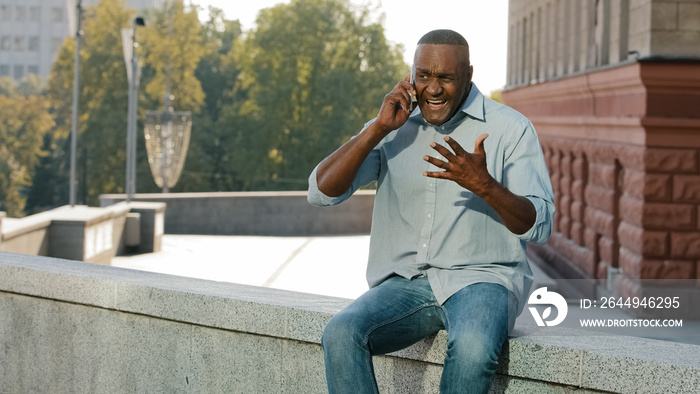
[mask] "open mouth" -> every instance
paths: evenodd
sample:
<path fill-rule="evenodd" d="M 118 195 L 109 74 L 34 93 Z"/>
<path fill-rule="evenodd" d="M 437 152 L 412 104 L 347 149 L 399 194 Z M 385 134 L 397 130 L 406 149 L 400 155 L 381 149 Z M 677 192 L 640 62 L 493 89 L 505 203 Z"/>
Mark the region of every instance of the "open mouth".
<path fill-rule="evenodd" d="M 425 102 L 431 107 L 440 107 L 446 104 L 447 100 L 433 100 L 429 99 Z"/>

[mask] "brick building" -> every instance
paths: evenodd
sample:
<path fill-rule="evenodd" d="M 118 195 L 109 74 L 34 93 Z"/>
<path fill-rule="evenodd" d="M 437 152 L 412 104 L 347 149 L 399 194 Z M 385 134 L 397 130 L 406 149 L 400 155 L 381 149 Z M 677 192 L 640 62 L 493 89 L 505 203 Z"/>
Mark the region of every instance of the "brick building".
<path fill-rule="evenodd" d="M 637 294 L 641 291 L 639 279 L 700 279 L 700 2 L 693 0 L 509 0 L 509 36 L 507 85 L 503 100 L 533 120 L 540 137 L 554 187 L 557 211 L 554 232 L 548 245 L 528 248 L 532 258 L 560 277 L 605 279 L 617 275 L 616 288 L 620 294 Z"/>

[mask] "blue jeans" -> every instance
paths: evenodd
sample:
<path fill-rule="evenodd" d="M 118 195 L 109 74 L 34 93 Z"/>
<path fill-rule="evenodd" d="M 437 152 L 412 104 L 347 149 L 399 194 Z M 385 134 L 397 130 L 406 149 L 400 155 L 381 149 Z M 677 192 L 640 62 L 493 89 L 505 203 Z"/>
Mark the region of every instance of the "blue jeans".
<path fill-rule="evenodd" d="M 324 330 L 322 341 L 329 393 L 378 393 L 371 356 L 385 354 L 405 348 L 442 329 L 447 331 L 447 349 L 440 386 L 440 393 L 487 393 L 494 377 L 501 349 L 515 321 L 517 305 L 516 297 L 503 286 L 489 283 L 478 283 L 465 287 L 451 297 L 442 305 L 437 303 L 426 276 L 411 280 L 394 276 L 365 293 L 331 319 Z"/>

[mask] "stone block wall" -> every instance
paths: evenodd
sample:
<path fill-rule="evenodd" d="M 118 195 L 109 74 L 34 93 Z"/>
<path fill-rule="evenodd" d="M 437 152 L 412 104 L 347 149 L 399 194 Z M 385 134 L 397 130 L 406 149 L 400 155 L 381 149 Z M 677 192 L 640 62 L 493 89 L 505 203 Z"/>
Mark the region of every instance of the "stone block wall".
<path fill-rule="evenodd" d="M 0 351 L 0 393 L 132 393 L 327 393 L 320 336 L 329 318 L 350 303 L 346 299 L 138 271 L 65 260 L 0 252 Z M 693 393 L 700 384 L 700 346 L 606 334 L 567 328 L 530 326 L 519 320 L 501 355 L 491 394 L 632 393 Z M 399 352 L 374 358 L 375 373 L 381 393 L 438 393 L 446 347 L 446 334 L 442 331 Z"/>
<path fill-rule="evenodd" d="M 285 236 L 316 235 L 369 234 L 371 227 L 371 221 L 374 198 L 374 191 L 360 190 L 344 203 L 329 210 L 316 208 L 308 203 L 306 191 L 282 192 L 225 192 L 136 194 L 132 201 L 139 203 L 156 202 L 167 204 L 163 219 L 164 233 L 170 234 L 245 235 Z M 125 200 L 125 195 L 121 194 L 100 195 L 100 205 L 105 207 Z"/>
<path fill-rule="evenodd" d="M 653 279 L 700 279 L 700 110 L 700 62 L 642 61 L 503 92 L 505 102 L 531 118 L 538 132 L 552 180 L 557 210 L 553 235 L 546 246 L 530 246 L 531 254 L 563 277 L 607 279 L 611 272 L 621 272 L 618 282 L 618 292 L 631 295 L 640 293 L 640 280 Z"/>

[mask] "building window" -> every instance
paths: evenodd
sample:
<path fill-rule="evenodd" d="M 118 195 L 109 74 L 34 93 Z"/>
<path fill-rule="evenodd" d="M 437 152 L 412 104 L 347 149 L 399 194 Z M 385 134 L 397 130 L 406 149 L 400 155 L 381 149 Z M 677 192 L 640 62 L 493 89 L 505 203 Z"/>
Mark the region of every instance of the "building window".
<path fill-rule="evenodd" d="M 10 66 L 8 65 L 3 64 L 1 65 L 0 66 L 0 77 L 7 76 L 11 75 L 10 74 Z"/>
<path fill-rule="evenodd" d="M 63 8 L 55 7 L 52 10 L 52 21 L 55 22 L 62 22 L 63 20 L 63 16 L 64 12 Z"/>
<path fill-rule="evenodd" d="M 0 20 L 8 21 L 11 20 L 11 9 L 9 5 L 0 5 Z"/>
<path fill-rule="evenodd" d="M 28 67 L 28 74 L 40 75 L 39 74 L 39 67 L 36 65 L 31 65 L 29 66 Z"/>
<path fill-rule="evenodd" d="M 20 52 L 24 51 L 24 47 L 25 45 L 24 41 L 24 37 L 15 37 L 15 52 Z"/>
<path fill-rule="evenodd" d="M 29 15 L 30 21 L 35 22 L 39 22 L 40 20 L 40 7 L 34 6 L 29 8 Z"/>
<path fill-rule="evenodd" d="M 24 75 L 24 66 L 22 65 L 15 65 L 14 68 L 14 73 L 13 77 L 18 80 L 22 78 Z"/>
<path fill-rule="evenodd" d="M 39 38 L 38 36 L 34 36 L 29 38 L 28 49 L 31 52 L 38 52 L 40 43 Z"/>
<path fill-rule="evenodd" d="M 21 22 L 25 20 L 25 10 L 26 10 L 24 6 L 16 6 L 15 16 L 15 20 Z"/>
<path fill-rule="evenodd" d="M 11 38 L 8 36 L 3 36 L 1 40 L 0 41 L 0 50 L 3 51 L 10 51 L 11 49 Z"/>
<path fill-rule="evenodd" d="M 52 40 L 52 53 L 54 54 L 58 52 L 62 46 L 63 42 L 63 39 L 61 38 L 54 37 Z"/>

